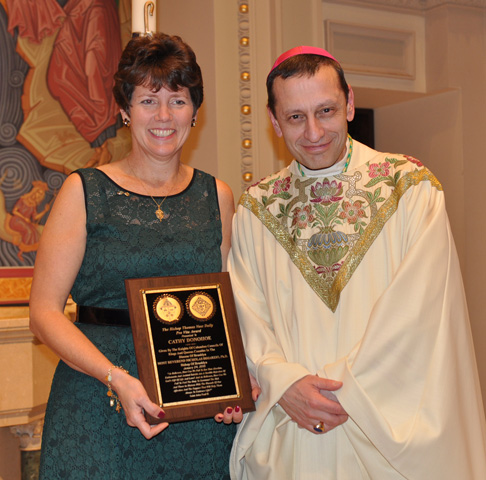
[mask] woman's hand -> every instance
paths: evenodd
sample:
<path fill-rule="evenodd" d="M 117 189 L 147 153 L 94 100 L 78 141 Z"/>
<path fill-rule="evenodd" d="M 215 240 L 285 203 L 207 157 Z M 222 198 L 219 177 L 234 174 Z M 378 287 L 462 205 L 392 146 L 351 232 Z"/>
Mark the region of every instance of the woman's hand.
<path fill-rule="evenodd" d="M 235 423 L 240 423 L 243 417 L 243 413 L 240 407 L 236 406 L 234 409 L 231 407 L 227 407 L 223 413 L 218 413 L 214 418 L 218 423 L 222 422 L 226 424 Z M 252 399 L 256 402 L 261 392 L 261 389 L 256 380 L 254 376 L 250 372 L 250 382 L 252 389 Z"/>
<path fill-rule="evenodd" d="M 236 406 L 235 408 L 229 407 L 226 408 L 223 413 L 218 413 L 214 418 L 216 422 L 220 423 L 222 422 L 226 424 L 236 423 L 240 423 L 243 418 L 243 413 L 240 407 Z"/>
<path fill-rule="evenodd" d="M 155 418 L 162 418 L 166 415 L 161 408 L 150 400 L 143 386 L 139 380 L 131 376 L 123 370 L 115 367 L 112 371 L 112 387 L 118 396 L 123 408 L 126 417 L 127 425 L 138 428 L 142 434 L 147 439 L 151 439 L 163 431 L 169 424 L 165 422 L 154 425 L 150 425 L 145 418 L 144 412 L 146 412 Z"/>

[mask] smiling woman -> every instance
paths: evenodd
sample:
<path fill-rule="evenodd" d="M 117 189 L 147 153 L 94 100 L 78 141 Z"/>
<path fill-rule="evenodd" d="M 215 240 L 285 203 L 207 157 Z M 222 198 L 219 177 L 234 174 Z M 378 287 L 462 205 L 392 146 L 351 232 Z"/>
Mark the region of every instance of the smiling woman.
<path fill-rule="evenodd" d="M 131 164 L 140 164 L 139 158 L 143 158 L 143 161 L 152 160 L 156 162 L 165 162 L 168 166 L 171 162 L 179 164 L 182 148 L 189 134 L 191 126 L 198 113 L 194 114 L 189 91 L 186 86 L 174 91 L 162 86 L 158 91 L 154 91 L 152 87 L 144 86 L 137 86 L 133 93 L 129 112 L 122 110 L 122 114 L 125 119 L 130 119 L 132 139 L 132 150 L 126 161 Z M 166 184 L 177 182 L 177 178 L 169 179 L 162 185 L 157 182 L 152 182 L 154 190 L 159 187 L 161 191 L 154 191 L 155 195 L 166 194 Z"/>
<path fill-rule="evenodd" d="M 120 108 L 125 125 L 130 125 L 132 138 L 132 150 L 126 158 L 113 166 L 118 167 L 113 173 L 127 182 L 126 186 L 139 193 L 155 196 L 163 196 L 183 190 L 188 184 L 192 173 L 192 169 L 180 163 L 182 148 L 197 117 L 197 112 L 203 101 L 203 83 L 200 69 L 193 50 L 178 37 L 172 37 L 162 34 L 157 34 L 153 37 L 138 37 L 129 42 L 120 61 L 119 68 L 115 76 L 114 96 Z M 111 164 L 106 173 L 110 174 Z"/>
<path fill-rule="evenodd" d="M 163 419 L 164 411 L 150 400 L 138 377 L 124 285 L 124 279 L 218 272 L 226 268 L 234 206 L 232 192 L 226 184 L 203 172 L 181 164 L 181 151 L 195 122 L 204 95 L 201 72 L 192 49 L 178 37 L 155 34 L 132 39 L 123 52 L 115 78 L 114 95 L 132 139 L 132 149 L 124 159 L 103 166 L 78 170 L 66 179 L 54 205 L 43 234 L 36 262 L 30 305 L 32 329 L 38 338 L 53 349 L 62 360 L 55 374 L 45 420 L 40 478 L 72 478 L 72 471 L 79 478 L 102 478 L 109 472 L 111 476 L 138 478 L 229 478 L 228 458 L 235 431 L 234 425 L 219 425 L 212 419 L 172 424 L 169 430 L 159 435 L 169 424 L 148 425 L 143 412 Z M 69 293 L 80 308 L 78 320 L 74 325 L 63 316 L 63 308 Z M 241 408 L 227 409 L 216 417 L 228 424 L 242 420 Z M 116 414 L 121 406 L 124 413 Z"/>

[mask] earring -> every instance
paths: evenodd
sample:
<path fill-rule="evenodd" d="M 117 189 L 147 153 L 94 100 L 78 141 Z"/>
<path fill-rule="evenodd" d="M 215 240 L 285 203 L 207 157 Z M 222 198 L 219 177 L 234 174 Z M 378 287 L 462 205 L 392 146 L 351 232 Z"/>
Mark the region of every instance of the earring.
<path fill-rule="evenodd" d="M 191 122 L 191 127 L 195 127 L 196 125 L 196 120 L 194 117 Z"/>
<path fill-rule="evenodd" d="M 130 127 L 131 123 L 129 119 L 130 118 L 124 118 L 123 121 L 124 126 L 128 128 Z"/>

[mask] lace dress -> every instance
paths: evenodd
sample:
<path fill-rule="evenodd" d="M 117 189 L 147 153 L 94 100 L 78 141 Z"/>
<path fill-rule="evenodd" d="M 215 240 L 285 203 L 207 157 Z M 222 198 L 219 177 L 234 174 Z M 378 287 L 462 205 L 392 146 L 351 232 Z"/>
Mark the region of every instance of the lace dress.
<path fill-rule="evenodd" d="M 83 181 L 87 213 L 87 242 L 85 256 L 72 290 L 73 300 L 80 305 L 113 308 L 127 308 L 124 278 L 207 273 L 221 271 L 220 245 L 222 240 L 221 223 L 214 177 L 195 169 L 189 186 L 181 193 L 167 197 L 162 206 L 166 217 L 160 222 L 155 216 L 156 205 L 150 197 L 126 191 L 97 169 L 77 170 Z M 118 414 L 110 407 L 105 385 L 93 378 L 73 370 L 61 361 L 54 376 L 45 419 L 42 445 L 40 479 L 141 479 L 229 479 L 228 467 L 230 451 L 236 427 L 219 424 L 212 419 L 172 424 L 156 438 L 147 441 L 137 429 L 127 426 L 123 412 Z M 136 377 L 137 369 L 130 327 L 76 324 L 114 365 L 121 365 Z M 156 198 L 159 204 L 163 198 Z"/>

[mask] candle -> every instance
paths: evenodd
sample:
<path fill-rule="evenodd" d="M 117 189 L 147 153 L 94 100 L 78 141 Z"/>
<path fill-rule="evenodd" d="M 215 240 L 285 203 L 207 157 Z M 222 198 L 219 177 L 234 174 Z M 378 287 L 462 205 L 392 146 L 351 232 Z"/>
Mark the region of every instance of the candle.
<path fill-rule="evenodd" d="M 156 0 L 132 0 L 132 34 L 135 33 L 144 34 L 148 32 L 156 32 Z M 145 25 L 145 9 L 148 8 L 147 15 L 148 21 L 148 25 Z"/>

